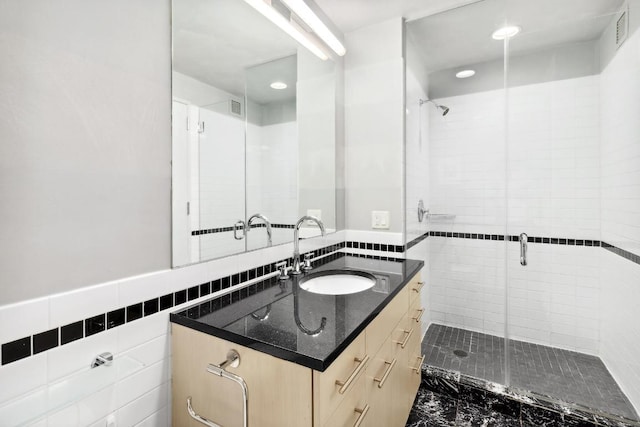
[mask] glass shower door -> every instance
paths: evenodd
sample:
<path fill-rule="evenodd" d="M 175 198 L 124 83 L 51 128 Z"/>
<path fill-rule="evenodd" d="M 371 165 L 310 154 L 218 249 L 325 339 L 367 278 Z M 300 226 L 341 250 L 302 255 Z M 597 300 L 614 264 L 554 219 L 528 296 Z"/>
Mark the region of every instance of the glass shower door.
<path fill-rule="evenodd" d="M 601 2 L 598 8 L 585 7 L 580 16 L 556 4 L 547 5 L 557 18 L 545 25 L 522 27 L 520 33 L 505 41 L 507 53 L 507 164 L 508 244 L 507 275 L 509 353 L 508 382 L 511 387 L 579 407 L 634 418 L 633 409 L 602 358 L 607 320 L 602 317 L 605 278 L 601 276 L 601 156 L 604 131 L 602 101 L 604 86 L 601 78 L 610 55 L 615 55 L 615 33 L 621 2 Z M 508 22 L 525 22 L 532 2 L 509 1 Z M 535 7 L 545 8 L 544 2 Z"/>

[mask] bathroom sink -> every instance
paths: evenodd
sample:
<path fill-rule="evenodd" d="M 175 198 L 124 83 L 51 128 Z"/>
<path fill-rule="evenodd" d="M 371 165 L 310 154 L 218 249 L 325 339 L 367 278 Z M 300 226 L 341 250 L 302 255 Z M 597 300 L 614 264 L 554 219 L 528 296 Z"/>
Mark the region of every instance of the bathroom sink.
<path fill-rule="evenodd" d="M 360 271 L 350 270 L 326 270 L 304 276 L 298 283 L 301 289 L 317 294 L 332 295 L 342 295 L 356 293 L 372 288 L 376 283 L 376 277 L 372 274 Z"/>

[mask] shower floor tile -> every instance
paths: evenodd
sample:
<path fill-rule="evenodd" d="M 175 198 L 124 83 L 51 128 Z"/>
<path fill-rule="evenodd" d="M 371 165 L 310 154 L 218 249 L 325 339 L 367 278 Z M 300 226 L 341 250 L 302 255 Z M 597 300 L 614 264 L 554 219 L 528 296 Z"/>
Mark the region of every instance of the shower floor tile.
<path fill-rule="evenodd" d="M 623 416 L 630 419 L 639 419 L 632 406 L 600 359 L 594 356 L 526 342 L 511 340 L 509 346 L 511 369 L 511 386 L 554 398 L 564 402 L 577 404 L 611 414 Z M 426 364 L 440 368 L 459 372 L 466 375 L 497 383 L 504 384 L 504 339 L 496 336 L 436 324 L 432 324 L 428 330 L 422 344 Z"/>

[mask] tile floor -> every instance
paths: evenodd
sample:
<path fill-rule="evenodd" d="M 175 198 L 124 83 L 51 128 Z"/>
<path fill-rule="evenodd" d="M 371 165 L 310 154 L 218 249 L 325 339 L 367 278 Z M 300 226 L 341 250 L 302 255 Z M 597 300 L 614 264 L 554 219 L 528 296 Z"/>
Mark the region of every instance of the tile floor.
<path fill-rule="evenodd" d="M 575 352 L 524 342 L 510 340 L 509 349 L 512 369 L 511 386 L 565 402 L 635 420 L 639 419 L 630 403 L 599 358 Z M 431 324 L 422 343 L 423 352 L 426 356 L 424 364 L 504 385 L 504 339 L 499 337 L 436 324 Z M 462 350 L 463 353 L 454 354 L 454 350 Z"/>

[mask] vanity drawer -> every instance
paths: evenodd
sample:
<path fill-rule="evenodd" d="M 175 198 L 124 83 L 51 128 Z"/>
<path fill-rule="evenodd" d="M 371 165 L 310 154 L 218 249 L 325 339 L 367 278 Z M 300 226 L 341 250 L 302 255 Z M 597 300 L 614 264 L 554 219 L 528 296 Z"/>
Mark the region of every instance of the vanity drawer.
<path fill-rule="evenodd" d="M 324 425 L 329 417 L 346 397 L 353 393 L 359 393 L 355 388 L 359 378 L 363 376 L 369 361 L 369 357 L 366 352 L 365 345 L 365 333 L 363 332 L 353 341 L 335 361 L 331 364 L 327 370 L 323 372 L 313 371 L 314 420 L 316 425 Z"/>
<path fill-rule="evenodd" d="M 408 314 L 408 320 L 409 326 L 417 326 L 421 327 L 425 312 L 426 309 L 422 306 L 422 301 L 418 298 L 413 301 L 409 309 Z"/>
<path fill-rule="evenodd" d="M 420 294 L 425 282 L 421 278 L 421 274 L 419 273 L 412 278 L 407 286 L 409 290 L 409 304 L 413 304 L 414 300 L 419 299 Z"/>
<path fill-rule="evenodd" d="M 405 286 L 383 310 L 371 323 L 366 330 L 367 337 L 366 342 L 367 353 L 372 355 L 376 353 L 387 339 L 406 313 L 408 305 L 408 286 Z"/>
<path fill-rule="evenodd" d="M 369 417 L 369 406 L 367 403 L 365 388 L 365 375 L 360 375 L 350 390 L 333 413 L 323 425 L 325 427 L 352 427 L 356 425 L 364 426 Z"/>

